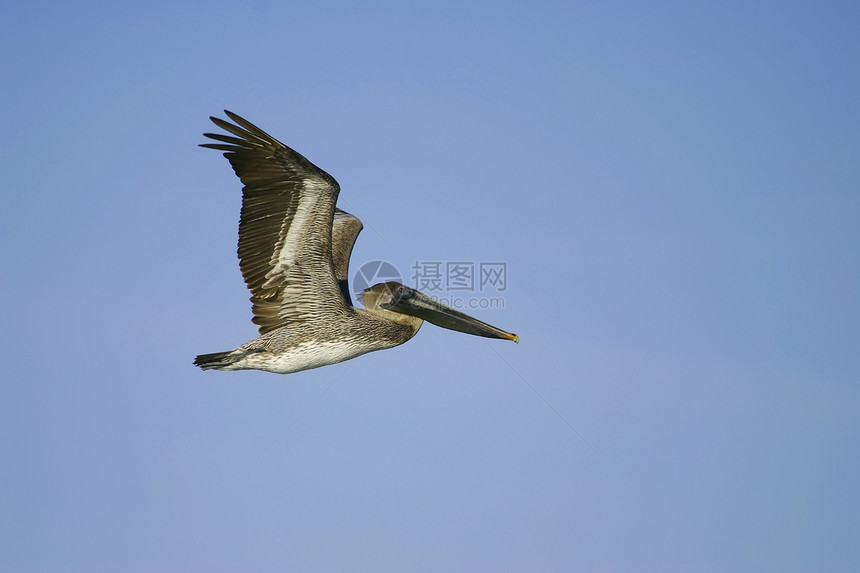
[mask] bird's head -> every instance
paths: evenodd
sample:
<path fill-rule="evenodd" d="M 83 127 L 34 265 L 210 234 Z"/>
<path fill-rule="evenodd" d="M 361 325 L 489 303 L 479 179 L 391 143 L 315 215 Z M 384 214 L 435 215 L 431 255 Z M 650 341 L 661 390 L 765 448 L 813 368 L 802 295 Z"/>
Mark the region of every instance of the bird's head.
<path fill-rule="evenodd" d="M 504 331 L 458 311 L 415 289 L 393 281 L 374 285 L 362 292 L 362 300 L 367 311 L 399 323 L 415 325 L 417 329 L 423 320 L 444 328 L 478 336 L 509 340 L 520 342 L 517 335 Z M 419 319 L 416 325 L 415 319 Z"/>

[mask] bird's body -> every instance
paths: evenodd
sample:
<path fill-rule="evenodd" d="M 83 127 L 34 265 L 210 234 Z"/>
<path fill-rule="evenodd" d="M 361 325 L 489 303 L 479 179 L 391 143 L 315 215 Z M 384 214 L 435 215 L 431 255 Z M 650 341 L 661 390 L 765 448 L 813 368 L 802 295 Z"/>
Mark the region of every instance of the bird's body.
<path fill-rule="evenodd" d="M 222 150 L 244 184 L 238 250 L 243 277 L 252 295 L 253 322 L 259 326 L 260 336 L 231 351 L 199 355 L 194 363 L 202 368 L 225 370 L 256 369 L 279 373 L 289 373 L 341 362 L 369 352 L 394 347 L 415 336 L 424 319 L 444 327 L 481 336 L 519 341 L 517 337 L 445 306 L 415 290 L 393 282 L 374 285 L 362 294 L 365 309 L 352 306 L 347 284 L 349 260 L 355 240 L 362 228 L 361 221 L 335 206 L 340 187 L 335 180 L 308 160 L 237 115 L 225 111 L 236 125 L 214 117 L 211 121 L 233 135 L 204 134 L 220 143 L 207 143 L 202 146 Z"/>
<path fill-rule="evenodd" d="M 279 373 L 290 373 L 345 361 L 372 351 L 391 348 L 407 341 L 416 333 L 420 325 L 412 326 L 381 319 L 362 309 L 350 308 L 342 315 L 323 322 L 313 322 L 298 324 L 292 327 L 283 327 L 264 334 L 230 352 L 199 356 L 197 362 L 201 367 L 225 370 L 256 369 Z"/>

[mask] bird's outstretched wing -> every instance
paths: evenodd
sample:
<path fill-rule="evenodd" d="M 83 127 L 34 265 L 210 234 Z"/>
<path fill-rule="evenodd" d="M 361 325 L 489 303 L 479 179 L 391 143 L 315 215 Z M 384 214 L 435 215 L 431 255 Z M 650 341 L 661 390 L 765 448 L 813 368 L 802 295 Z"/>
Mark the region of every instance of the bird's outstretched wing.
<path fill-rule="evenodd" d="M 332 253 L 335 275 L 346 303 L 352 307 L 352 302 L 349 290 L 348 273 L 350 257 L 357 237 L 363 228 L 361 221 L 354 216 L 340 209 L 336 209 L 332 229 Z"/>
<path fill-rule="evenodd" d="M 200 146 L 221 150 L 244 185 L 239 230 L 238 253 L 242 275 L 252 295 L 253 320 L 262 334 L 291 323 L 312 320 L 323 320 L 344 313 L 347 307 L 336 278 L 332 252 L 332 232 L 339 186 L 332 177 L 299 154 L 238 115 L 224 110 L 233 123 L 214 117 L 210 118 L 216 125 L 233 135 L 205 133 L 207 137 L 220 143 L 205 143 Z M 351 242 L 347 250 L 347 261 L 352 246 Z"/>

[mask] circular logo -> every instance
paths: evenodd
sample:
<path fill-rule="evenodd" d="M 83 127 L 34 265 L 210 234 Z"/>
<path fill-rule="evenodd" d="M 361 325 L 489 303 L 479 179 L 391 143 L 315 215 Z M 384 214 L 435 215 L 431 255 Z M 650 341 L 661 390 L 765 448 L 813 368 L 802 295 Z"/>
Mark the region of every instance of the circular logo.
<path fill-rule="evenodd" d="M 353 293 L 358 300 L 361 300 L 361 293 L 368 288 L 376 284 L 391 281 L 401 282 L 402 280 L 400 273 L 394 265 L 385 261 L 371 261 L 362 265 L 356 272 L 353 277 L 352 284 Z"/>

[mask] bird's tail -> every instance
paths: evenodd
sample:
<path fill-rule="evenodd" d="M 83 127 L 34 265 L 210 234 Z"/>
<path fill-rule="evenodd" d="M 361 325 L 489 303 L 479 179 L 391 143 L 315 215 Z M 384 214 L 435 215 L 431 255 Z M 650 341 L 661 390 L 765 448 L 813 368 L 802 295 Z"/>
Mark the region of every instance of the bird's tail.
<path fill-rule="evenodd" d="M 194 364 L 204 370 L 215 369 L 221 369 L 234 363 L 238 358 L 233 351 L 221 352 L 199 355 L 194 359 Z"/>

